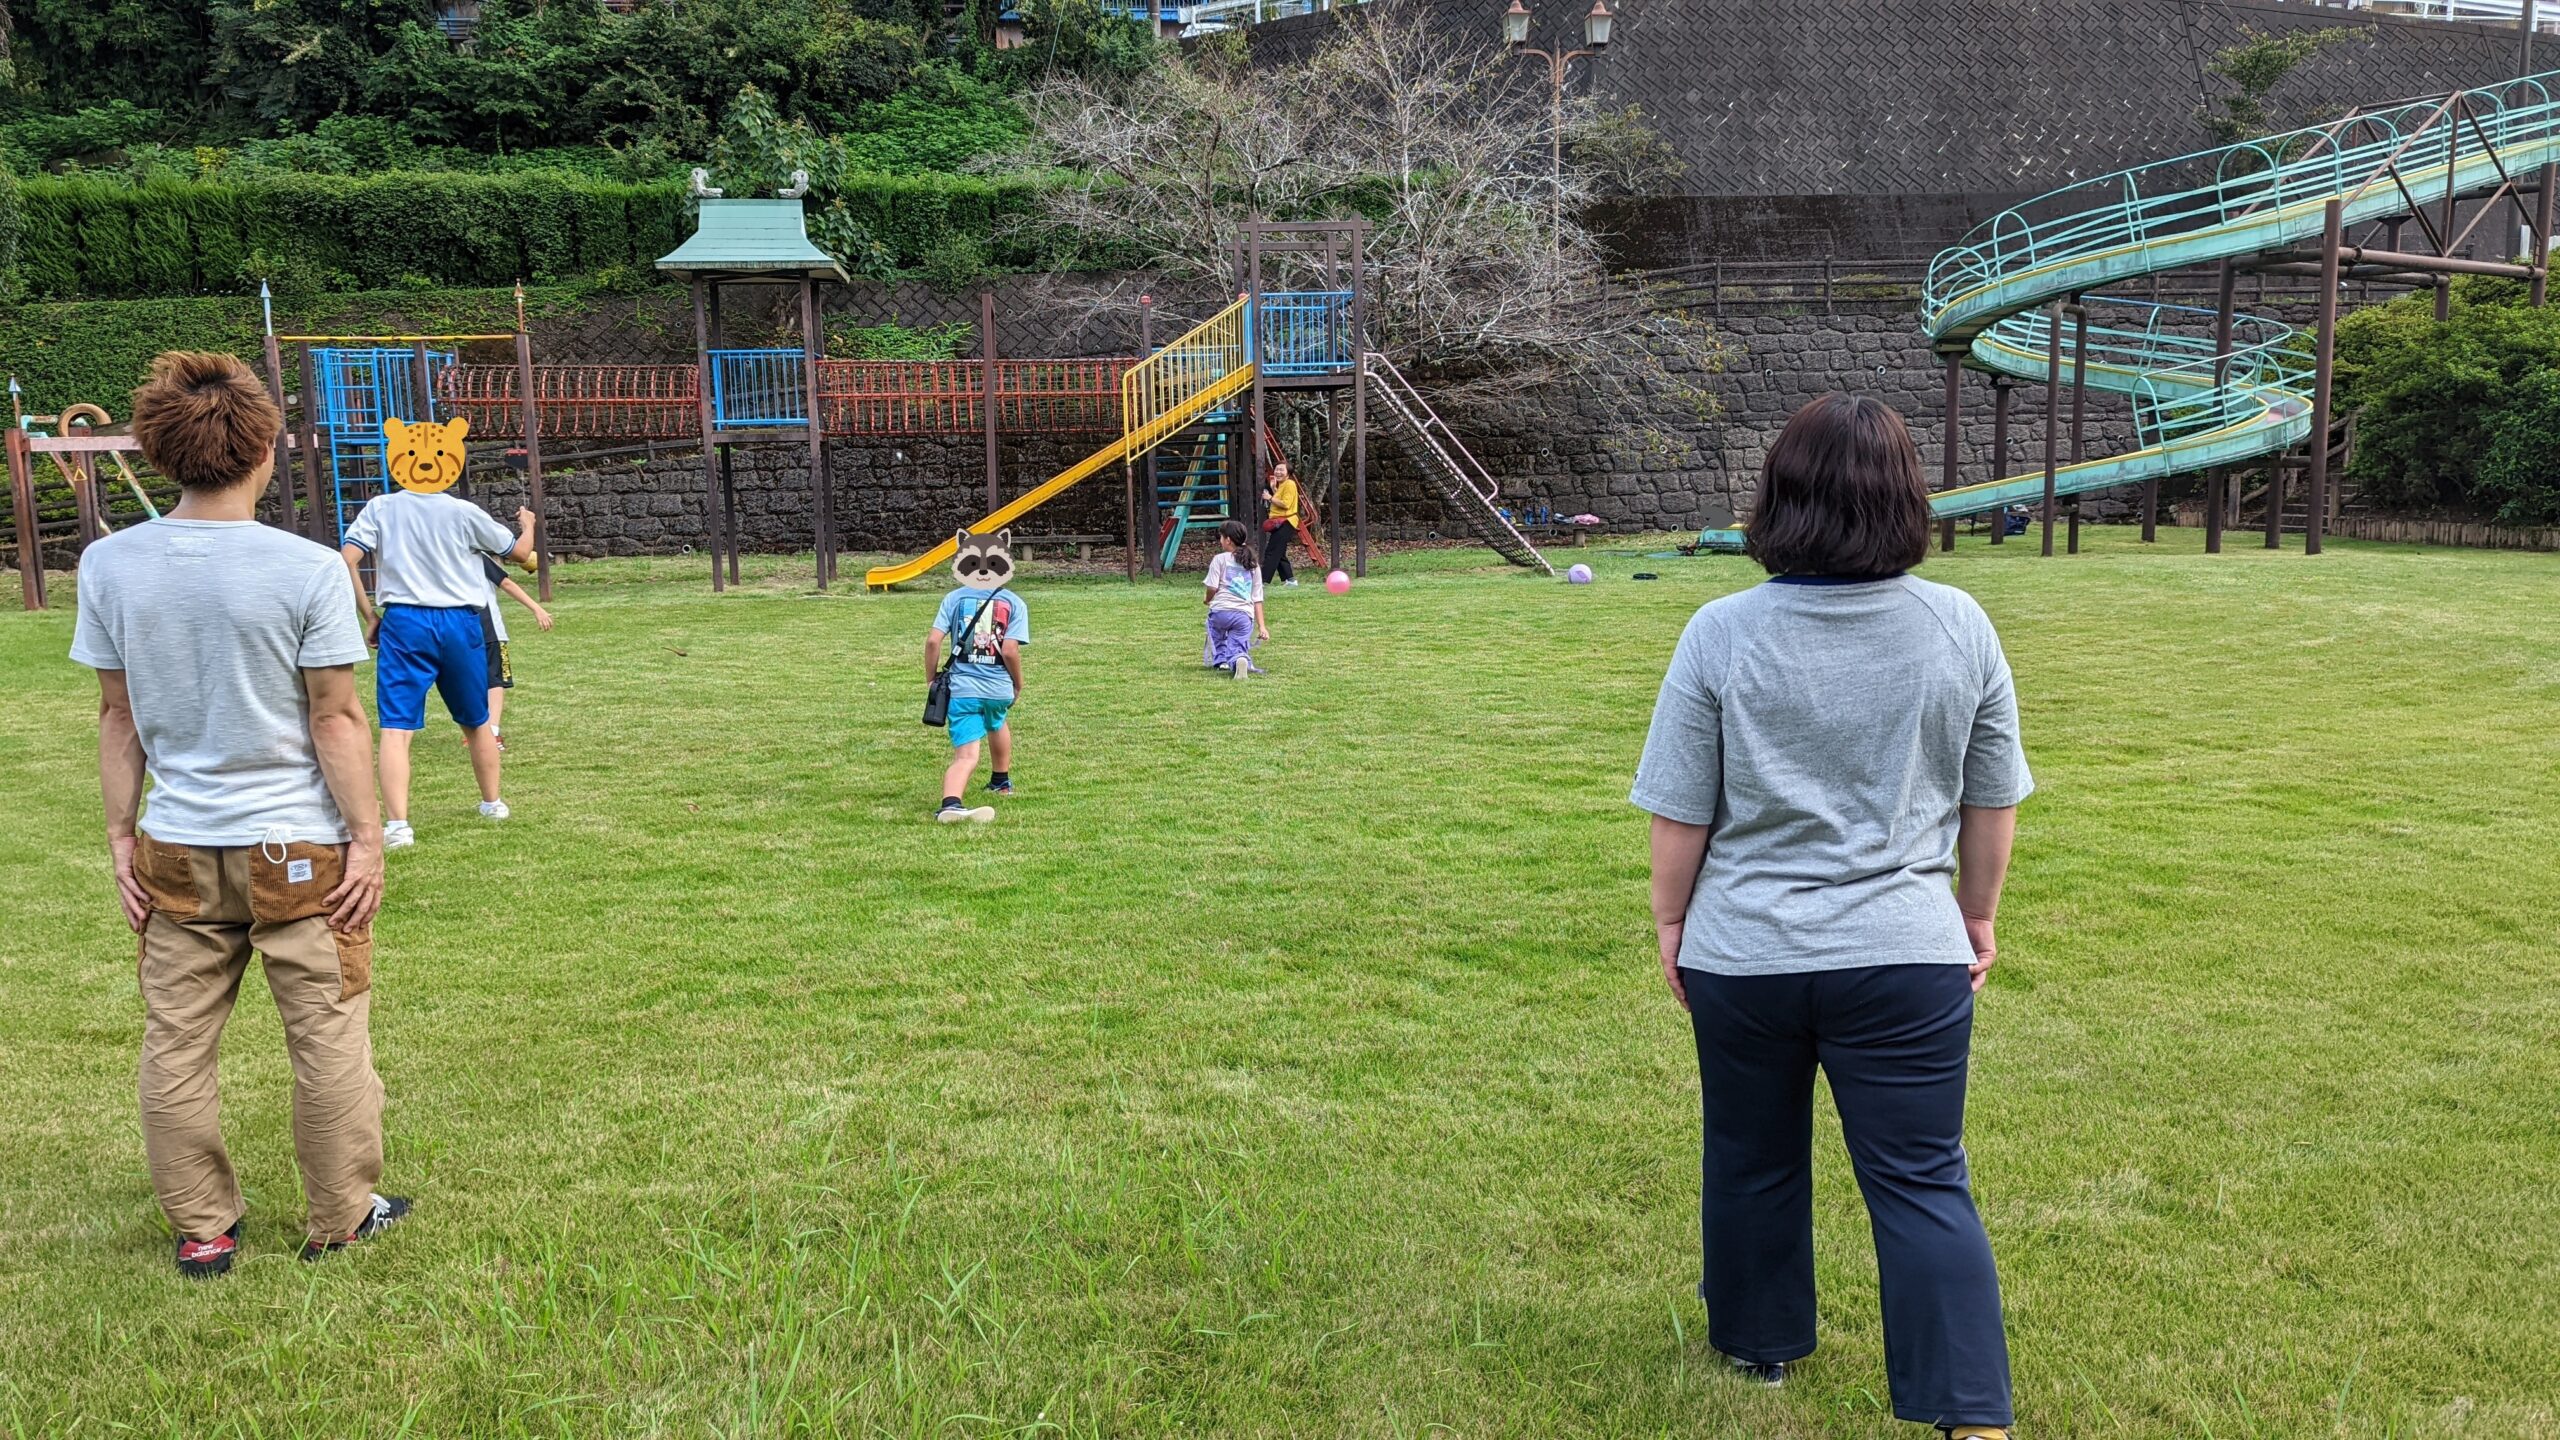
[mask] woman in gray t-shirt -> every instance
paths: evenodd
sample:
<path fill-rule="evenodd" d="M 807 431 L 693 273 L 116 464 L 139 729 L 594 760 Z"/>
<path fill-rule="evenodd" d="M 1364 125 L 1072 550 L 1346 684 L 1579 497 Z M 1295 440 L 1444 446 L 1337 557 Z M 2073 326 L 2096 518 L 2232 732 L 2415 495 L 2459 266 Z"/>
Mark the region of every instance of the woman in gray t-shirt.
<path fill-rule="evenodd" d="M 1899 415 L 1872 399 L 1830 394 L 1799 410 L 1769 451 L 1746 546 L 1771 580 L 1701 608 L 1682 635 L 1661 690 L 1631 798 L 1652 816 L 1652 900 L 1665 979 L 1693 1021 L 1703 1093 L 1702 1241 L 1710 1342 L 1747 1376 L 1772 1384 L 1815 1346 L 1811 1139 L 1815 1069 L 1826 1073 L 1874 1228 L 1894 1414 L 1965 1436 L 2002 1436 L 2012 1421 L 2007 1357 L 1993 1257 L 1971 1197 L 1961 1136 L 1973 1001 L 1995 956 L 1993 925 L 2019 803 L 2030 791 L 2010 674 L 1993 627 L 1969 595 L 1905 575 L 1926 556 L 1931 522 L 1918 454 Z"/>

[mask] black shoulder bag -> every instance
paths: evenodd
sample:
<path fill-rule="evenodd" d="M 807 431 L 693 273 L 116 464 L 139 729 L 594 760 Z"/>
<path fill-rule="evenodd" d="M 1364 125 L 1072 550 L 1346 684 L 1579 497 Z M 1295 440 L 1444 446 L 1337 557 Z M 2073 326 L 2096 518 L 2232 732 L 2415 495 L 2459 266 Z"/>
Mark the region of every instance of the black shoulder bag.
<path fill-rule="evenodd" d="M 930 683 L 921 723 L 929 727 L 941 728 L 947 725 L 950 698 L 951 674 L 961 648 L 975 631 L 976 625 L 998 596 L 990 594 L 959 633 L 950 637 L 950 649 Z"/>

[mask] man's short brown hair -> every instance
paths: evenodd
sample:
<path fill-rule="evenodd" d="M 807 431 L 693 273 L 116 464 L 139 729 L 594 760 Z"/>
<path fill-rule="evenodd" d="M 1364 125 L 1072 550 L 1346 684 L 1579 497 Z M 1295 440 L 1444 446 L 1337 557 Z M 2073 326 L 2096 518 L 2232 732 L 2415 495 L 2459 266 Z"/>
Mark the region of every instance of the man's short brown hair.
<path fill-rule="evenodd" d="M 1767 453 L 1754 509 L 1745 533 L 1746 552 L 1772 574 L 1826 575 L 1860 579 L 1884 578 L 1915 567 L 1927 556 L 1931 518 L 1927 488 L 1916 447 L 1900 415 L 1873 398 L 1836 393 L 1817 398 L 1795 413 Z"/>
<path fill-rule="evenodd" d="M 207 491 L 226 489 L 243 481 L 272 450 L 282 426 L 282 415 L 254 373 L 237 357 L 220 353 L 171 351 L 153 360 L 149 379 L 133 394 L 132 431 L 150 465 L 188 490 Z"/>

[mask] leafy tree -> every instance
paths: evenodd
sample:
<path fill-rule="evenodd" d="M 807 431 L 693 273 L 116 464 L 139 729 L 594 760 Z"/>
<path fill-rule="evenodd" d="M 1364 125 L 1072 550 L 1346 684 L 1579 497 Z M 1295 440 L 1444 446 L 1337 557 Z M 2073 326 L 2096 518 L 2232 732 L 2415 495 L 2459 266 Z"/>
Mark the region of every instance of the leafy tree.
<path fill-rule="evenodd" d="M 2233 86 L 2235 92 L 2199 109 L 2196 119 L 2217 144 L 2236 144 L 2292 127 L 2277 125 L 2271 101 L 2272 93 L 2303 64 L 2322 51 L 2350 40 L 2369 38 L 2372 32 L 2365 27 L 2333 27 L 2270 33 L 2243 26 L 2244 43 L 2217 52 L 2204 68 Z"/>
<path fill-rule="evenodd" d="M 2519 287 L 2475 285 L 2467 278 L 2455 284 L 2451 319 L 2440 325 L 2433 319 L 2432 298 L 2420 294 L 2360 312 L 2340 322 L 2337 377 L 2344 406 L 2358 416 L 2356 456 L 2348 472 L 2367 496 L 2387 506 L 2497 508 L 2510 503 L 2520 482 L 2508 471 L 2501 490 L 2483 491 L 2483 465 L 2507 410 L 2537 377 L 2560 370 L 2560 313 L 2522 305 Z"/>
<path fill-rule="evenodd" d="M 2533 373 L 2507 395 L 2490 427 L 2490 444 L 2480 463 L 2472 498 L 2483 507 L 2494 505 L 2495 523 L 2520 526 L 2560 524 L 2560 371 L 2543 370 Z"/>

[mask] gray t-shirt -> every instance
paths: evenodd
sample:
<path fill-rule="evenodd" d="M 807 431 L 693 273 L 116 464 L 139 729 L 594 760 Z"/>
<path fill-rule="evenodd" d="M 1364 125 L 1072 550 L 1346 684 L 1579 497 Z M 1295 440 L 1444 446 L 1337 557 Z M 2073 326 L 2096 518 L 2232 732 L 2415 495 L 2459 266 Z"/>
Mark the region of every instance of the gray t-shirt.
<path fill-rule="evenodd" d="M 2033 788 L 2022 749 L 2011 675 L 1990 620 L 1968 594 L 1929 582 L 1902 577 L 1863 583 L 1773 581 L 1704 605 L 1684 631 L 1661 689 L 1631 797 L 1645 811 L 1713 831 L 1687 916 L 1680 965 L 1720 974 L 1779 974 L 1901 963 L 1969 964 L 1973 958 L 1951 888 L 1960 805 L 1995 808 L 2017 805 Z"/>
<path fill-rule="evenodd" d="M 78 573 L 78 616 L 70 659 L 94 669 L 123 671 L 151 782 L 140 828 L 164 843 L 210 846 L 248 846 L 269 838 L 333 845 L 349 837 L 325 784 L 311 738 L 302 670 L 359 663 L 367 654 L 349 576 L 339 555 L 306 539 L 260 523 L 158 519 L 97 540 L 82 553 Z"/>
<path fill-rule="evenodd" d="M 491 586 L 480 563 L 484 555 L 507 555 L 517 543 L 515 534 L 475 504 L 450 493 L 422 494 L 397 489 L 369 500 L 346 531 L 345 540 L 372 553 L 376 568 L 376 599 L 384 605 L 481 609 L 487 604 Z"/>

